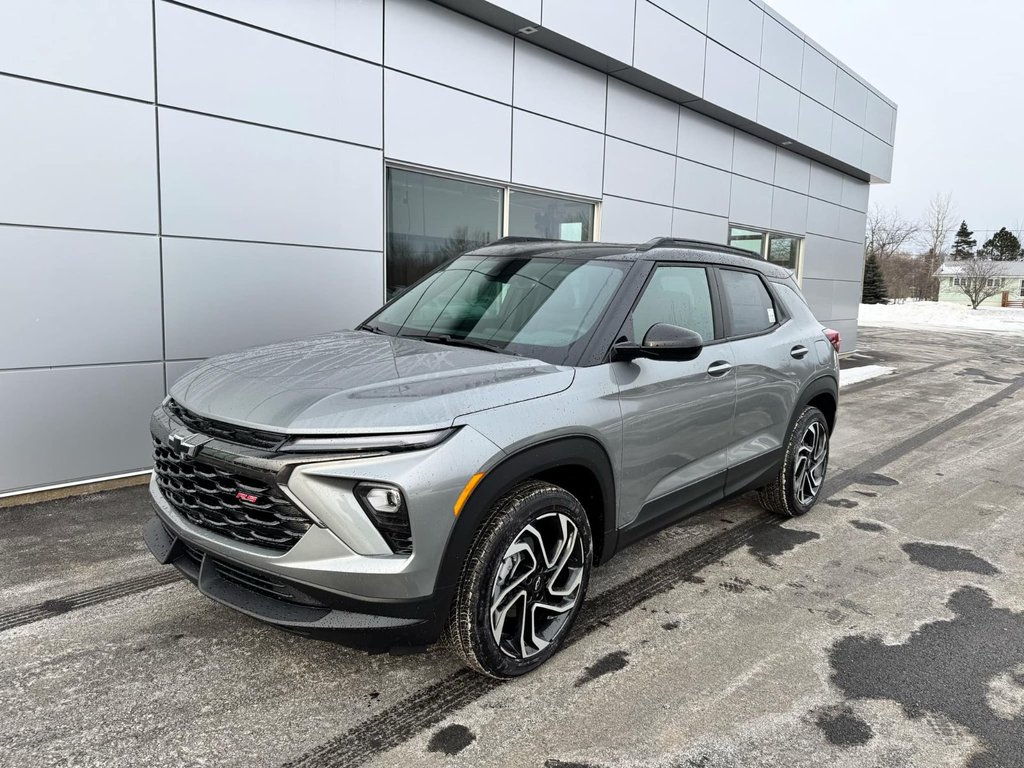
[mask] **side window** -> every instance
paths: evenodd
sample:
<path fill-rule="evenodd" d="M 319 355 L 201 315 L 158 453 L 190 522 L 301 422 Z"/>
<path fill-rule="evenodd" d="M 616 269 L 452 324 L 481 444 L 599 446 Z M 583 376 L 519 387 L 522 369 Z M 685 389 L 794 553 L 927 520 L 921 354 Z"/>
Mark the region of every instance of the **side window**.
<path fill-rule="evenodd" d="M 649 328 L 658 323 L 666 323 L 690 329 L 700 334 L 705 341 L 714 339 L 714 329 L 711 298 L 706 270 L 701 267 L 679 266 L 657 266 L 632 314 L 633 343 L 641 343 Z"/>
<path fill-rule="evenodd" d="M 760 278 L 754 273 L 723 269 L 719 271 L 725 309 L 730 319 L 730 335 L 740 336 L 762 332 L 774 326 L 777 321 L 775 309 L 771 297 Z"/>

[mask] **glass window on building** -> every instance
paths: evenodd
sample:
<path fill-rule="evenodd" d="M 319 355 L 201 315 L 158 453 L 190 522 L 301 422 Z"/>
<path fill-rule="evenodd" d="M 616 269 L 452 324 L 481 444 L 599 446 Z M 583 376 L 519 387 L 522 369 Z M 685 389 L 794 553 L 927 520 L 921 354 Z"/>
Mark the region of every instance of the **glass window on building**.
<path fill-rule="evenodd" d="M 767 259 L 768 261 L 796 272 L 798 267 L 801 242 L 801 238 L 779 235 L 770 235 Z"/>
<path fill-rule="evenodd" d="M 733 227 L 730 230 L 729 245 L 749 251 L 758 255 L 764 258 L 764 249 L 766 234 L 763 232 Z"/>
<path fill-rule="evenodd" d="M 594 211 L 595 206 L 591 203 L 562 199 L 550 196 L 511 190 L 509 196 L 509 208 L 508 235 L 535 237 L 574 241 L 593 241 Z"/>
<path fill-rule="evenodd" d="M 436 267 L 468 250 L 502 237 L 504 188 L 397 169 L 387 169 L 387 232 L 386 257 L 387 297 L 410 285 Z"/>
<path fill-rule="evenodd" d="M 803 239 L 798 237 L 764 231 L 735 227 L 731 227 L 729 242 L 731 246 L 746 250 L 782 267 L 798 272 L 801 249 Z"/>
<path fill-rule="evenodd" d="M 415 282 L 441 264 L 467 251 L 508 235 L 526 236 L 575 241 L 593 241 L 596 207 L 593 203 L 510 189 L 505 186 L 466 181 L 390 167 L 387 171 L 387 217 L 386 274 L 388 298 Z M 506 195 L 509 207 L 506 228 L 504 210 Z"/>

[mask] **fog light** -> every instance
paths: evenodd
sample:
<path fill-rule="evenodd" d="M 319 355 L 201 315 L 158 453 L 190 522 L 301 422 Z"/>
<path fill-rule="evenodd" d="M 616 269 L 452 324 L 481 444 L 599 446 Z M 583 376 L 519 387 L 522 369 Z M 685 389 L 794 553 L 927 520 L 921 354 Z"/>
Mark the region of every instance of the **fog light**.
<path fill-rule="evenodd" d="M 403 495 L 400 489 L 394 486 L 375 482 L 364 482 L 355 486 L 355 495 L 364 511 L 393 552 L 397 554 L 408 555 L 412 553 L 412 537 L 408 509 Z"/>
<path fill-rule="evenodd" d="M 360 489 L 366 502 L 376 511 L 382 513 L 394 513 L 401 509 L 403 501 L 400 491 L 396 488 L 384 486 L 367 486 L 363 485 Z"/>

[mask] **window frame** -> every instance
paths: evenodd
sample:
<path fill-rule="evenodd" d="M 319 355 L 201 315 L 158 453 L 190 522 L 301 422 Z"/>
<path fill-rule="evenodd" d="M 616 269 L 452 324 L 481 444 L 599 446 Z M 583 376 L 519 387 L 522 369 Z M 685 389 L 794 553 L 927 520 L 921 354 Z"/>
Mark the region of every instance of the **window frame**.
<path fill-rule="evenodd" d="M 387 303 L 388 279 L 387 261 L 388 257 L 387 247 L 390 222 L 390 212 L 388 204 L 388 170 L 403 171 L 495 188 L 501 190 L 501 229 L 498 238 L 509 237 L 510 207 L 511 192 L 515 191 L 572 202 L 592 205 L 594 210 L 591 240 L 582 242 L 600 242 L 602 215 L 602 199 L 566 193 L 462 173 L 409 163 L 385 161 L 383 165 L 383 204 L 384 208 L 383 225 L 383 299 Z M 446 265 L 447 261 L 407 286 L 406 290 L 437 269 Z"/>
<path fill-rule="evenodd" d="M 620 339 L 624 337 L 628 340 L 626 332 L 627 325 L 632 323 L 632 317 L 635 310 L 654 278 L 656 271 L 661 267 L 689 267 L 703 270 L 708 281 L 709 297 L 711 302 L 713 326 L 715 337 L 711 341 L 705 340 L 703 347 L 713 346 L 726 342 L 724 319 L 720 305 L 716 276 L 714 275 L 715 265 L 697 262 L 668 260 L 647 262 L 651 265 L 628 307 L 606 354 L 610 355 L 612 346 Z"/>
<path fill-rule="evenodd" d="M 758 227 L 750 226 L 730 221 L 728 225 L 727 244 L 731 247 L 742 247 L 732 245 L 733 235 L 733 230 L 741 230 L 751 233 L 761 235 L 763 240 L 759 256 L 763 261 L 778 266 L 782 266 L 768 259 L 771 247 L 772 238 L 791 239 L 798 241 L 796 261 L 796 267 L 792 270 L 796 281 L 800 285 L 802 277 L 807 236 L 803 235 Z M 757 255 L 754 251 L 747 249 L 743 249 L 753 254 Z"/>
<path fill-rule="evenodd" d="M 736 341 L 764 336 L 774 333 L 792 319 L 789 313 L 772 288 L 770 283 L 760 271 L 736 266 L 724 266 L 716 265 L 714 269 L 718 297 L 725 326 L 725 341 Z M 719 279 L 720 273 L 725 271 L 740 272 L 754 275 L 761 282 L 769 297 L 775 314 L 775 323 L 764 330 L 746 334 L 733 334 L 731 313 L 727 309 L 727 304 L 724 287 Z"/>

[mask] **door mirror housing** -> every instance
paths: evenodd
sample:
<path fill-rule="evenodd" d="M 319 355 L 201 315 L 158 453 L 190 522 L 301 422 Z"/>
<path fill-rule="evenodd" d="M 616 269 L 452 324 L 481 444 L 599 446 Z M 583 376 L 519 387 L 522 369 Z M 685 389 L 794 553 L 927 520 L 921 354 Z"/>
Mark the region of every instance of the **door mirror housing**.
<path fill-rule="evenodd" d="M 654 324 L 647 332 L 641 344 L 622 342 L 615 344 L 612 349 L 611 361 L 629 361 L 640 357 L 660 360 L 675 361 L 687 361 L 695 359 L 702 351 L 704 343 L 700 334 L 689 329 L 665 323 Z"/>

